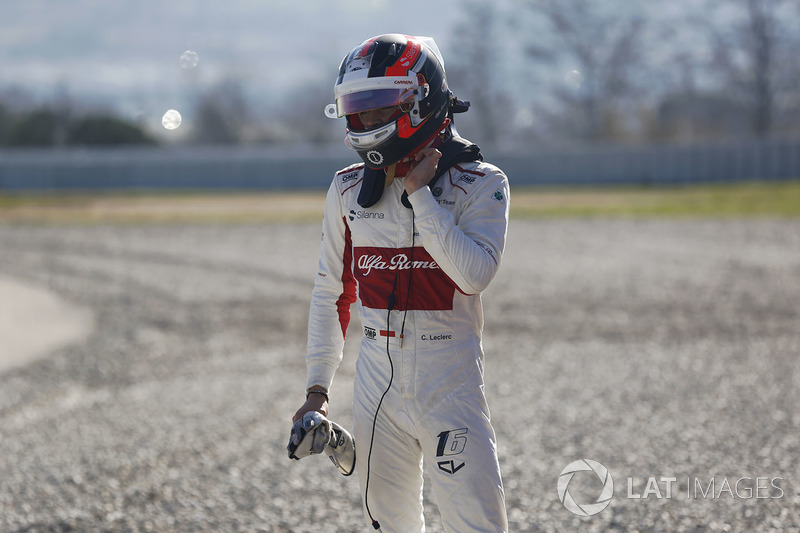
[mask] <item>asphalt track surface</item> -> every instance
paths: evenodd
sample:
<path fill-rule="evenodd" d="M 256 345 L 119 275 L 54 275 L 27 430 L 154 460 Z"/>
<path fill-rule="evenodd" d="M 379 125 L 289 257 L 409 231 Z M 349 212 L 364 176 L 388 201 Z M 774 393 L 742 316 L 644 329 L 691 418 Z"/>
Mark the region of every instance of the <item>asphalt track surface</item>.
<path fill-rule="evenodd" d="M 82 341 L 93 332 L 94 321 L 93 314 L 90 309 L 70 304 L 48 289 L 40 287 L 32 287 L 27 284 L 0 277 L 0 374 L 8 369 L 22 366 L 39 357 L 46 356 L 62 347 Z"/>
<path fill-rule="evenodd" d="M 487 394 L 498 434 L 511 531 L 800 531 L 800 222 L 793 220 L 512 220 L 503 269 L 484 295 Z M 303 400 L 305 325 L 319 242 L 318 223 L 259 225 L 0 226 L 0 277 L 47 288 L 72 304 L 93 310 L 96 329 L 87 339 L 0 375 L 0 531 L 267 531 L 271 532 L 372 531 L 362 516 L 356 478 L 344 478 L 321 456 L 290 462 L 285 452 L 290 416 Z M 614 481 L 613 500 L 595 516 L 579 517 L 561 504 L 557 484 L 563 468 L 581 458 L 604 464 Z M 332 394 L 332 419 L 349 426 L 357 319 Z M 590 470 L 574 474 L 565 494 L 584 505 L 595 503 L 603 484 Z M 428 531 L 443 531 L 432 498 L 425 490 Z"/>

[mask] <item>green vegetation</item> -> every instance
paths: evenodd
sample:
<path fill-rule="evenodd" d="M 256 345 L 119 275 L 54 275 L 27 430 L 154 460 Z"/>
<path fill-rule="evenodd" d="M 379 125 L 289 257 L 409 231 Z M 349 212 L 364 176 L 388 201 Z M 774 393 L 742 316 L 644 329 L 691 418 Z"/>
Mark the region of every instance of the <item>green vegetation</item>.
<path fill-rule="evenodd" d="M 155 139 L 148 135 L 140 125 L 129 122 L 109 113 L 97 112 L 87 115 L 77 116 L 74 110 L 56 106 L 47 106 L 32 110 L 20 111 L 11 111 L 11 107 L 0 102 L 0 147 L 42 147 L 65 146 L 95 146 L 156 144 Z"/>
<path fill-rule="evenodd" d="M 321 220 L 325 191 L 220 193 L 175 191 L 163 192 L 141 192 L 0 194 L 0 223 L 75 223 L 79 224 L 162 223 L 261 223 Z M 517 187 L 512 190 L 512 219 L 531 218 L 603 217 L 608 218 L 753 217 L 800 217 L 800 180 L 786 182 L 762 182 L 670 188 L 567 188 Z"/>
<path fill-rule="evenodd" d="M 781 217 L 800 217 L 800 180 L 784 182 L 757 182 L 679 187 L 635 188 L 582 188 L 558 189 L 529 187 L 512 189 L 512 216 L 521 218 L 544 217 L 739 217 L 758 216 Z"/>
<path fill-rule="evenodd" d="M 48 224 L 160 224 L 193 223 L 207 224 L 218 223 L 271 223 L 309 221 L 321 221 L 326 191 L 279 192 L 245 192 L 231 193 L 187 191 L 139 191 L 133 192 L 111 191 L 94 193 L 46 193 L 0 194 L 0 224 L 17 223 Z"/>

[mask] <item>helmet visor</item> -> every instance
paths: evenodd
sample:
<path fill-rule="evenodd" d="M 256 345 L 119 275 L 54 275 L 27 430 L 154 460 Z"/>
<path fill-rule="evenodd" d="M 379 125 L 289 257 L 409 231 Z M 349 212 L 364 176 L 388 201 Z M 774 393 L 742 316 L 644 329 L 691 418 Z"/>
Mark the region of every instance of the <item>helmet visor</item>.
<path fill-rule="evenodd" d="M 375 89 L 356 92 L 343 95 L 336 99 L 337 115 L 340 117 L 352 114 L 381 108 L 397 106 L 412 102 L 414 98 L 414 90 L 404 89 L 386 88 L 388 89 Z"/>

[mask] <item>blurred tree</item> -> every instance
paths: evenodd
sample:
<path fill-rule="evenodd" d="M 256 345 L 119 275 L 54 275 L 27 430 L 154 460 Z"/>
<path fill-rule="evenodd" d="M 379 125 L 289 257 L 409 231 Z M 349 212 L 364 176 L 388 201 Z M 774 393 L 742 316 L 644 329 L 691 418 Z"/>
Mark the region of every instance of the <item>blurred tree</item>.
<path fill-rule="evenodd" d="M 4 146 L 9 144 L 10 137 L 13 125 L 12 123 L 13 117 L 8 108 L 0 101 L 0 146 Z"/>
<path fill-rule="evenodd" d="M 609 8 L 591 0 L 540 0 L 526 3 L 548 35 L 536 34 L 527 47 L 527 56 L 561 74 L 557 76 L 551 76 L 553 108 L 540 104 L 539 114 L 547 119 L 551 127 L 567 136 L 587 141 L 596 141 L 624 135 L 625 130 L 637 128 L 629 123 L 637 118 L 637 102 L 644 92 L 641 82 L 645 68 L 643 37 L 647 20 L 633 3 L 627 4 L 630 9 Z"/>
<path fill-rule="evenodd" d="M 333 101 L 333 80 L 325 78 L 318 81 L 303 84 L 294 88 L 289 101 L 282 103 L 280 108 L 275 114 L 276 121 L 272 121 L 265 128 L 265 133 L 272 140 L 279 142 L 309 142 L 313 144 L 323 144 L 333 142 L 342 142 L 346 127 L 343 119 L 337 120 L 331 120 L 324 115 L 324 107 Z"/>
<path fill-rule="evenodd" d="M 730 139 L 746 127 L 746 114 L 740 102 L 722 93 L 716 92 L 710 93 L 690 90 L 665 95 L 650 116 L 653 121 L 648 132 L 648 137 L 653 140 L 664 141 L 691 142 L 709 140 Z"/>
<path fill-rule="evenodd" d="M 471 103 L 470 111 L 464 115 L 455 115 L 454 120 L 465 125 L 465 136 L 481 144 L 495 145 L 502 140 L 504 131 L 508 126 L 512 107 L 511 98 L 503 84 L 507 78 L 502 35 L 507 28 L 508 23 L 493 4 L 476 0 L 466 0 L 462 5 L 462 17 L 455 25 L 453 31 L 453 47 L 456 52 L 445 57 L 445 65 L 449 86 L 456 96 Z"/>
<path fill-rule="evenodd" d="M 71 127 L 68 136 L 68 143 L 74 145 L 113 145 L 136 144 L 155 144 L 155 140 L 149 136 L 139 127 L 112 116 L 96 115 L 77 120 Z"/>
<path fill-rule="evenodd" d="M 36 146 L 53 146 L 63 144 L 65 117 L 54 110 L 49 108 L 43 108 L 21 115 L 14 122 L 9 137 L 9 145 L 25 147 Z"/>
<path fill-rule="evenodd" d="M 229 78 L 200 95 L 194 110 L 193 142 L 200 144 L 212 144 L 225 145 L 236 144 L 244 140 L 246 130 L 252 125 L 250 107 L 245 97 L 240 84 Z"/>
<path fill-rule="evenodd" d="M 76 115 L 75 106 L 60 99 L 56 103 L 37 108 L 27 109 L 0 101 L 0 146 L 25 147 L 47 147 L 73 145 L 148 144 L 154 144 L 155 140 L 147 135 L 139 126 L 107 113 L 71 118 Z"/>
<path fill-rule="evenodd" d="M 776 119 L 779 113 L 798 112 L 797 88 L 800 81 L 800 68 L 796 56 L 800 40 L 800 4 L 795 0 L 707 0 L 702 14 L 698 13 L 693 20 L 704 29 L 711 48 L 710 58 L 704 66 L 715 76 L 720 88 L 741 101 L 746 108 L 749 116 L 749 130 L 755 137 L 768 137 L 776 128 Z M 784 96 L 795 94 L 794 98 Z"/>

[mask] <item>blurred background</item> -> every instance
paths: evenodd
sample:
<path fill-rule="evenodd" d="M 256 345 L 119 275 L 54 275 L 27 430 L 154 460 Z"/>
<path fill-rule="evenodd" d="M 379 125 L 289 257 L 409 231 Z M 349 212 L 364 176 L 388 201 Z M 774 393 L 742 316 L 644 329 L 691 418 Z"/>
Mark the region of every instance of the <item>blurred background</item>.
<path fill-rule="evenodd" d="M 460 133 L 481 145 L 488 158 L 502 165 L 515 183 L 681 183 L 797 177 L 800 173 L 800 67 L 800 4 L 793 0 L 591 1 L 506 0 L 483 2 L 473 0 L 405 1 L 400 5 L 384 0 L 309 0 L 305 2 L 238 0 L 207 5 L 189 0 L 159 1 L 32 0 L 5 4 L 0 26 L 0 189 L 137 187 L 266 188 L 326 187 L 334 164 L 351 162 L 354 155 L 342 144 L 344 122 L 325 118 L 321 109 L 331 101 L 333 83 L 341 58 L 360 41 L 379 33 L 398 32 L 435 37 L 444 56 L 451 87 L 460 98 L 473 102 L 472 111 L 456 118 Z"/>
<path fill-rule="evenodd" d="M 344 122 L 324 118 L 341 58 L 366 38 L 391 31 L 434 37 L 444 56 L 451 88 L 474 107 L 456 118 L 459 131 L 508 174 L 512 189 L 511 218 L 502 269 L 485 295 L 487 384 L 506 487 L 511 531 L 800 531 L 800 414 L 786 406 L 800 404 L 800 50 L 799 0 L 403 0 L 228 0 L 224 3 L 183 0 L 6 0 L 0 11 L 0 531 L 254 531 L 287 532 L 355 531 L 365 527 L 356 480 L 341 478 L 325 460 L 288 461 L 285 449 L 290 416 L 303 401 L 308 308 L 316 269 L 325 190 L 336 170 L 359 159 L 343 144 Z M 574 516 L 560 503 L 556 485 L 563 467 L 580 458 L 596 459 L 614 473 L 615 502 L 595 518 Z M 694 480 L 778 479 L 784 491 L 769 497 L 688 499 Z M 624 498 L 626 481 L 664 475 L 678 477 L 675 500 Z M 350 342 L 337 378 L 335 420 L 348 427 L 357 342 Z M 428 532 L 444 531 L 431 493 L 424 499 Z M 358 339 L 358 320 L 351 321 L 350 339 Z"/>

